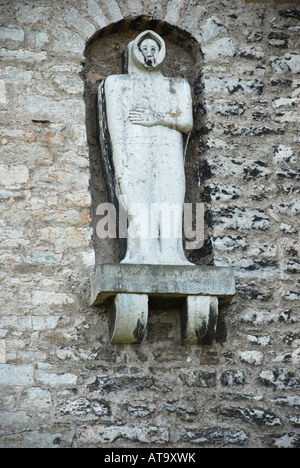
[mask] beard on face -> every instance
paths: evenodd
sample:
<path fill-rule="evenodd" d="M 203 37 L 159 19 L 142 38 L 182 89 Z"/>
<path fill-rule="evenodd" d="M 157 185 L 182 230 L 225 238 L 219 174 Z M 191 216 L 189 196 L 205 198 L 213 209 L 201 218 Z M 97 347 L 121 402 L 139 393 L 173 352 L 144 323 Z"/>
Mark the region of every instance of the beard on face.
<path fill-rule="evenodd" d="M 154 67 L 156 62 L 154 57 L 150 57 L 152 58 L 145 58 L 145 64 L 149 67 L 153 68 Z"/>

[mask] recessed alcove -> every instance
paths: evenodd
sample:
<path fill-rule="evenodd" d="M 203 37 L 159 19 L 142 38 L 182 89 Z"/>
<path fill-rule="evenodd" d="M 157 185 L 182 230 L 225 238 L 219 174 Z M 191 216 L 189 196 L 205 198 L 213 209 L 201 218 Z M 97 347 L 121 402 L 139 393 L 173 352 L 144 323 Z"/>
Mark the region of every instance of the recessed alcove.
<path fill-rule="evenodd" d="M 189 142 L 185 163 L 186 185 L 186 203 L 196 203 L 202 202 L 198 182 L 199 157 L 197 151 L 203 121 L 197 110 L 201 102 L 202 97 L 198 90 L 198 83 L 201 71 L 200 65 L 202 58 L 200 46 L 194 38 L 187 32 L 163 22 L 143 17 L 127 19 L 111 25 L 99 31 L 88 41 L 85 53 L 86 61 L 84 65 L 83 74 L 85 86 L 86 124 L 90 158 L 90 186 L 92 199 L 91 214 L 93 225 L 93 240 L 96 257 L 96 264 L 103 263 L 119 263 L 119 247 L 117 239 L 101 239 L 97 236 L 96 227 L 100 217 L 96 215 L 97 206 L 108 201 L 107 189 L 101 161 L 101 151 L 99 141 L 99 132 L 97 116 L 97 94 L 100 83 L 108 76 L 123 73 L 123 53 L 128 43 L 134 39 L 141 32 L 147 29 L 151 29 L 161 35 L 166 43 L 167 55 L 161 70 L 163 74 L 170 77 L 183 77 L 189 82 L 192 91 L 194 114 L 194 127 Z M 186 251 L 187 256 L 193 254 L 193 261 L 197 260 L 193 251 Z"/>

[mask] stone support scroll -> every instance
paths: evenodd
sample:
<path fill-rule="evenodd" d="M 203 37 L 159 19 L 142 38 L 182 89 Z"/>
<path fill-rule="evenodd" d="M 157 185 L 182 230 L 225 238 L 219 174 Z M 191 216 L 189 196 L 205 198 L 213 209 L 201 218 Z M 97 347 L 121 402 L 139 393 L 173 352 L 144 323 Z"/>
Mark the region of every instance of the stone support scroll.
<path fill-rule="evenodd" d="M 111 344 L 128 344 L 141 342 L 144 336 L 147 325 L 148 315 L 148 296 L 144 294 L 117 294 L 113 302 L 109 311 L 109 331 Z"/>
<path fill-rule="evenodd" d="M 183 345 L 195 345 L 199 344 L 204 345 L 211 345 L 215 337 L 218 318 L 218 298 L 207 296 L 188 296 L 185 302 L 181 315 L 181 332 Z"/>

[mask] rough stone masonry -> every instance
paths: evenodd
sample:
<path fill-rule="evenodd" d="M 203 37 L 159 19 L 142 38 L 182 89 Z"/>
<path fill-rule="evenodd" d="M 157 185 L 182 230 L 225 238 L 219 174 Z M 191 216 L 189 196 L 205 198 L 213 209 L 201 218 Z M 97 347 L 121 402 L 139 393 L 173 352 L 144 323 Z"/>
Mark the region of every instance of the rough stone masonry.
<path fill-rule="evenodd" d="M 300 187 L 299 157 L 300 153 L 299 111 L 300 87 L 299 1 L 280 0 L 126 1 L 108 0 L 49 1 L 0 0 L 0 241 L 0 447 L 231 447 L 300 448 L 300 333 L 299 329 L 300 279 L 299 241 Z M 147 27 L 164 36 L 170 49 L 168 72 L 183 75 L 193 87 L 195 125 L 186 159 L 187 201 L 205 203 L 205 240 L 201 249 L 189 252 L 189 260 L 200 265 L 233 266 L 238 291 L 232 302 L 220 310 L 216 341 L 210 346 L 181 346 L 179 310 L 150 310 L 147 336 L 141 345 L 108 345 L 106 307 L 89 308 L 90 282 L 96 264 L 115 261 L 118 254 L 116 244 L 96 238 L 97 204 L 107 196 L 100 162 L 94 97 L 101 80 L 121 68 L 123 45 Z"/>

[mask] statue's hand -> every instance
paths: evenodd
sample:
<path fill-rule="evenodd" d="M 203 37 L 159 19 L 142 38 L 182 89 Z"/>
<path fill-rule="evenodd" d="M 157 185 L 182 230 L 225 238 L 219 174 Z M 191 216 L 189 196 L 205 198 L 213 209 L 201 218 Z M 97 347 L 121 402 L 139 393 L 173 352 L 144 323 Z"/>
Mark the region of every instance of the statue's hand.
<path fill-rule="evenodd" d="M 156 112 L 151 109 L 139 108 L 134 108 L 130 111 L 129 115 L 129 119 L 133 124 L 147 126 L 151 127 L 149 126 L 159 125 L 160 123 L 160 114 Z"/>

